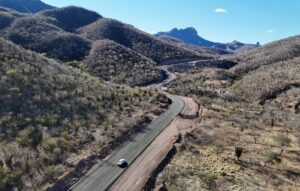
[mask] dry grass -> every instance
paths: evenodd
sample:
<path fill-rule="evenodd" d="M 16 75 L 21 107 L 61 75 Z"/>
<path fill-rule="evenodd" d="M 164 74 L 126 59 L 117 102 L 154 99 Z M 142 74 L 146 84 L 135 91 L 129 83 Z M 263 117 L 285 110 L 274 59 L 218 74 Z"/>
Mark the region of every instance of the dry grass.
<path fill-rule="evenodd" d="M 278 63 L 281 61 L 287 61 L 299 56 L 300 56 L 300 36 L 295 36 L 268 44 L 259 48 L 232 55 L 226 56 L 224 58 L 229 59 L 241 63 L 235 67 L 231 70 L 234 74 L 238 76 L 242 76 L 247 73 L 260 67 L 266 65 Z"/>
<path fill-rule="evenodd" d="M 265 101 L 269 99 L 273 99 L 282 93 L 291 89 L 295 86 L 295 88 L 300 87 L 300 57 L 287 61 L 269 65 L 263 66 L 253 71 L 248 73 L 241 78 L 241 80 L 236 83 L 237 87 L 249 98 L 252 100 L 258 100 Z"/>
<path fill-rule="evenodd" d="M 273 99 L 262 102 L 264 95 L 288 84 L 296 82 L 300 79 L 298 73 L 299 60 L 297 59 L 272 65 L 264 66 L 249 73 L 240 79 L 231 78 L 230 72 L 218 69 L 206 69 L 177 74 L 179 79 L 169 85 L 169 90 L 174 93 L 191 96 L 208 109 L 203 115 L 203 120 L 193 132 L 185 137 L 180 151 L 172 162 L 162 174 L 162 179 L 167 190 L 281 190 L 291 190 L 295 191 L 299 188 L 300 176 L 300 170 L 299 165 L 300 157 L 300 119 L 299 114 L 292 109 L 286 111 L 283 107 L 300 100 L 297 87 L 281 92 Z M 235 147 L 242 147 L 243 152 L 239 162 L 235 156 Z M 254 104 L 252 100 L 260 101 Z"/>

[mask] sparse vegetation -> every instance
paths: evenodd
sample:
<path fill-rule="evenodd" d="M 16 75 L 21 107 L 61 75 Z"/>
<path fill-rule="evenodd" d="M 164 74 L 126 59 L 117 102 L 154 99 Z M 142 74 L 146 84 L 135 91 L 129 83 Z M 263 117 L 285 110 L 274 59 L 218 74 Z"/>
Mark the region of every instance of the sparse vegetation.
<path fill-rule="evenodd" d="M 105 80 L 112 81 L 118 83 L 124 83 L 132 86 L 141 85 L 146 85 L 163 79 L 163 74 L 160 70 L 155 67 L 156 63 L 145 57 L 123 46 L 112 41 L 106 40 L 101 40 L 96 42 L 95 42 L 89 56 L 84 61 L 84 62 L 88 68 L 87 70 L 93 75 L 97 76 Z"/>
<path fill-rule="evenodd" d="M 145 124 L 149 123 L 154 115 L 160 114 L 169 103 L 166 97 L 156 92 L 133 86 L 144 85 L 163 79 L 163 73 L 154 67 L 168 60 L 188 58 L 208 59 L 228 52 L 215 49 L 205 50 L 163 41 L 128 25 L 115 20 L 104 18 L 96 13 L 77 7 L 70 7 L 46 11 L 35 14 L 22 14 L 0 7 L 0 37 L 0 64 L 0 190 L 39 190 L 71 171 L 84 160 L 94 157 L 105 157 L 129 135 Z M 256 49 L 222 57 L 218 60 L 197 62 L 187 67 L 186 64 L 172 67 L 172 71 L 178 72 L 178 78 L 167 86 L 171 93 L 193 97 L 204 109 L 201 123 L 191 132 L 182 137 L 182 143 L 177 154 L 162 176 L 165 187 L 169 190 L 290 190 L 297 189 L 300 181 L 299 153 L 300 135 L 300 66 L 300 36 L 295 36 Z"/>
<path fill-rule="evenodd" d="M 5 28 L 0 34 L 2 36 L 7 39 L 12 41 L 17 44 L 22 45 L 24 48 L 36 51 L 40 53 L 46 53 L 47 56 L 65 61 L 69 61 L 82 59 L 86 55 L 90 49 L 91 43 L 87 40 L 75 34 L 69 33 L 56 26 L 58 21 L 51 18 L 38 15 L 32 15 L 32 16 L 21 18 L 14 21 L 10 26 Z"/>
<path fill-rule="evenodd" d="M 93 41 L 97 40 L 108 39 L 120 44 L 137 52 L 153 60 L 158 63 L 169 60 L 173 59 L 190 58 L 202 58 L 194 52 L 187 49 L 177 47 L 163 42 L 137 29 L 132 26 L 124 24 L 118 21 L 110 19 L 101 19 L 87 26 L 83 27 L 79 29 L 79 33 L 83 36 Z"/>
<path fill-rule="evenodd" d="M 0 136 L 0 158 L 3 162 L 0 172 L 0 189 L 4 190 L 26 186 L 25 190 L 40 189 L 45 182 L 51 183 L 60 175 L 69 171 L 80 161 L 80 157 L 88 157 L 99 150 L 107 144 L 131 132 L 137 123 L 143 119 L 143 114 L 150 111 L 161 111 L 167 101 L 165 97 L 161 95 L 142 88 L 130 88 L 126 86 L 113 84 L 102 80 L 77 69 L 44 57 L 34 52 L 27 51 L 0 38 L 0 87 Z M 77 65 L 77 61 L 69 65 Z"/>
<path fill-rule="evenodd" d="M 184 145 L 171 163 L 163 173 L 163 180 L 167 190 L 177 190 L 181 188 L 192 190 L 230 190 L 234 188 L 238 190 L 273 190 L 297 190 L 297 184 L 300 180 L 299 153 L 300 144 L 299 140 L 300 118 L 297 109 L 299 101 L 298 84 L 300 78 L 298 68 L 299 58 L 297 57 L 298 37 L 273 43 L 264 47 L 237 55 L 243 60 L 249 56 L 252 60 L 248 62 L 240 60 L 234 60 L 242 63 L 228 70 L 213 68 L 194 68 L 190 70 L 176 70 L 178 78 L 169 84 L 168 90 L 173 93 L 192 97 L 201 105 L 205 107 L 201 122 L 190 135 L 183 140 Z M 215 188 L 207 187 L 207 182 L 197 174 L 200 172 L 219 175 L 214 180 Z M 233 152 L 238 157 L 236 146 L 243 148 L 242 160 L 236 164 Z M 280 51 L 285 46 L 293 48 Z M 196 140 L 189 137 L 202 137 Z M 195 149 L 201 153 L 196 155 Z M 255 178 L 250 179 L 245 174 Z M 256 60 L 258 65 L 252 62 Z M 253 57 L 250 53 L 255 53 Z"/>
<path fill-rule="evenodd" d="M 64 8 L 56 9 L 46 10 L 38 14 L 48 17 L 52 18 L 56 20 L 57 20 L 56 25 L 66 31 L 71 32 L 75 32 L 75 30 L 79 28 L 92 23 L 103 17 L 97 13 L 93 11 L 87 10 L 80 7 L 73 6 L 69 6 Z"/>
<path fill-rule="evenodd" d="M 238 76 L 243 76 L 244 74 L 254 70 L 262 66 L 278 63 L 282 61 L 287 61 L 300 56 L 300 36 L 295 36 L 268 44 L 259 48 L 228 56 L 223 56 L 227 59 L 235 61 L 240 64 L 233 68 L 232 72 Z"/>

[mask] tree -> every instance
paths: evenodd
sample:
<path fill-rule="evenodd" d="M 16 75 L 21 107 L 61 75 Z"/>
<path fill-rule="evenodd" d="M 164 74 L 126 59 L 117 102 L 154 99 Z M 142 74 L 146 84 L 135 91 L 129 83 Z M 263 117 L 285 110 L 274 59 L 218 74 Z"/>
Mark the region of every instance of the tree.
<path fill-rule="evenodd" d="M 8 168 L 11 169 L 13 168 L 13 156 L 11 155 L 9 156 L 5 159 L 5 163 Z"/>
<path fill-rule="evenodd" d="M 43 138 L 43 134 L 40 130 L 36 128 L 37 129 L 33 130 L 30 136 L 31 138 L 31 145 L 35 148 L 42 142 Z"/>
<path fill-rule="evenodd" d="M 238 162 L 243 152 L 243 149 L 240 147 L 235 147 L 235 154 L 238 160 Z"/>

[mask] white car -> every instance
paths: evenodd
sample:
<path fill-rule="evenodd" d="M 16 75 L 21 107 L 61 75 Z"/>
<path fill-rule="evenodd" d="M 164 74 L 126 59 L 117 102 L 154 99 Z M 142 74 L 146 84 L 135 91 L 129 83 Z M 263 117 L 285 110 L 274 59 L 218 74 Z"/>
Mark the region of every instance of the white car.
<path fill-rule="evenodd" d="M 121 159 L 119 160 L 118 160 L 116 164 L 120 167 L 123 168 L 127 167 L 128 165 L 127 161 L 125 159 Z"/>

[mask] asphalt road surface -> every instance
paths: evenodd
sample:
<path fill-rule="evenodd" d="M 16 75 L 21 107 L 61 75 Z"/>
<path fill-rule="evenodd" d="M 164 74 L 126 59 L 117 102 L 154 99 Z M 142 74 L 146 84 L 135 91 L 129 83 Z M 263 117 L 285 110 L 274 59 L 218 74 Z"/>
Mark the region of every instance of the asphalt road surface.
<path fill-rule="evenodd" d="M 121 168 L 116 165 L 117 161 L 122 158 L 126 159 L 129 165 L 133 163 L 134 161 L 148 146 L 174 119 L 181 111 L 184 107 L 184 103 L 181 99 L 176 96 L 164 93 L 168 98 L 172 100 L 172 104 L 170 105 L 168 110 L 161 115 L 152 122 L 138 134 L 130 141 L 125 144 L 120 148 L 113 155 L 97 168 L 89 175 L 85 178 L 73 186 L 70 190 L 77 191 L 103 191 L 108 189 L 119 177 L 126 169 Z M 164 82 L 160 84 L 152 85 L 151 88 L 161 89 L 160 88 Z"/>

